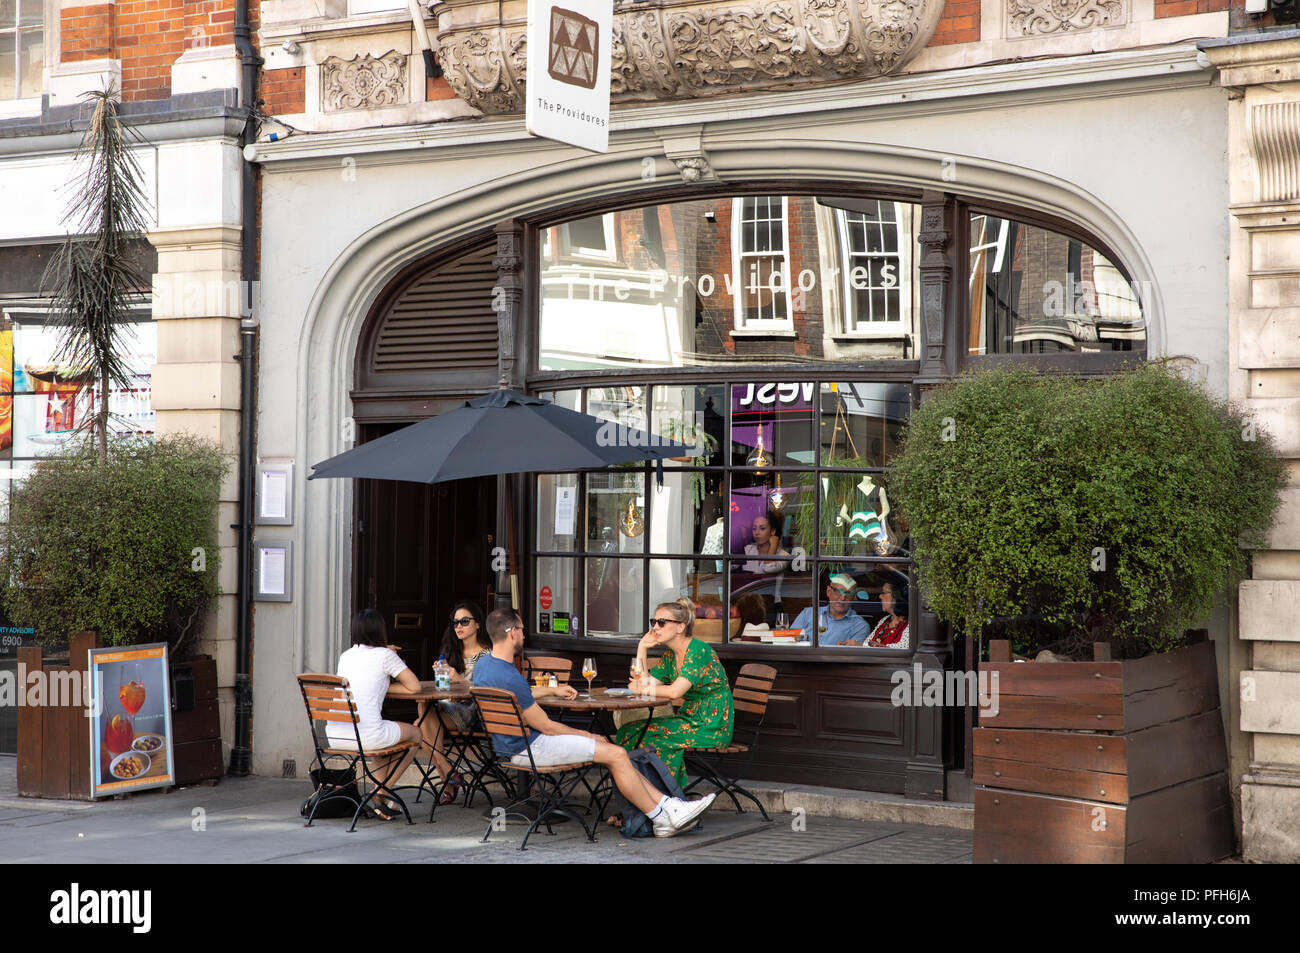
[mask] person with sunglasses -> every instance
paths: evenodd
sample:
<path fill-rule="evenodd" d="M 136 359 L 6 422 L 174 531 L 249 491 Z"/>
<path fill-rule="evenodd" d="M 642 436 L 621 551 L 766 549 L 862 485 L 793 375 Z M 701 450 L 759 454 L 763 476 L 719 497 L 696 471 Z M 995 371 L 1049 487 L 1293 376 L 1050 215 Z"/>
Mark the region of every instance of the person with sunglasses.
<path fill-rule="evenodd" d="M 491 651 L 491 644 L 484 626 L 482 609 L 475 602 L 463 601 L 455 605 L 441 644 L 440 653 L 451 669 L 453 681 L 467 682 L 471 680 L 474 667 L 479 658 Z M 473 709 L 471 705 L 448 700 L 438 701 L 438 717 L 426 717 L 428 702 L 419 702 L 419 721 L 425 746 L 430 749 L 431 757 L 441 777 L 448 780 L 439 799 L 442 806 L 454 803 L 465 782 L 464 777 L 453 770 L 446 756 L 448 731 L 467 732 L 472 724 Z"/>
<path fill-rule="evenodd" d="M 685 787 L 688 779 L 684 766 L 684 753 L 689 748 L 722 746 L 731 743 L 734 724 L 734 704 L 726 673 L 712 646 L 693 637 L 694 606 L 686 599 L 658 604 L 650 623 L 651 627 L 638 643 L 637 655 L 642 671 L 646 671 L 646 653 L 651 647 L 660 646 L 668 650 L 659 664 L 631 688 L 664 700 L 683 699 L 684 703 L 677 715 L 651 720 L 641 741 L 641 746 L 653 749 L 670 769 L 681 786 Z M 617 735 L 617 743 L 629 749 L 635 746 L 645 724 L 645 719 L 623 725 Z"/>
<path fill-rule="evenodd" d="M 529 733 L 529 738 L 498 734 L 491 734 L 495 755 L 521 766 L 529 765 L 530 750 L 533 763 L 539 767 L 592 762 L 605 766 L 622 796 L 650 819 L 655 837 L 670 837 L 694 827 L 716 798 L 713 793 L 695 801 L 666 796 L 653 786 L 633 765 L 626 750 L 594 734 L 551 720 L 534 699 L 544 689 L 531 688 L 513 664 L 516 655 L 522 652 L 525 634 L 522 621 L 514 609 L 497 609 L 487 616 L 487 627 L 493 643 L 492 652 L 479 660 L 475 667 L 473 681 L 474 686 L 502 689 L 514 695 Z M 550 691 L 569 698 L 576 697 L 576 690 L 566 684 Z"/>

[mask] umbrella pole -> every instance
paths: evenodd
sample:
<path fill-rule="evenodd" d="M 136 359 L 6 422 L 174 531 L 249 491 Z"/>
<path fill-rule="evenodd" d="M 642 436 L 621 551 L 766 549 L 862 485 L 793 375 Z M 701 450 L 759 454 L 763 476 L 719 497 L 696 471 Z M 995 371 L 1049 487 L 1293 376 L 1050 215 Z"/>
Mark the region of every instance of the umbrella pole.
<path fill-rule="evenodd" d="M 508 548 L 508 561 L 510 584 L 511 606 L 515 611 L 519 611 L 520 606 L 518 584 L 518 570 L 516 558 L 517 538 L 516 533 L 513 490 L 512 481 L 510 475 L 506 475 L 506 496 L 507 518 Z"/>

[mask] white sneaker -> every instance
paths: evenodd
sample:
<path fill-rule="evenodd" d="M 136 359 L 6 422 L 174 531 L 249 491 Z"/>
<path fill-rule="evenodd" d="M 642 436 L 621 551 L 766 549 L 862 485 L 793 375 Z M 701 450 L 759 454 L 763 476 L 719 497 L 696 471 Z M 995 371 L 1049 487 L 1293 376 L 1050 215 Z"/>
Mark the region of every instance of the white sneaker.
<path fill-rule="evenodd" d="M 716 795 L 710 794 L 698 800 L 688 801 L 669 797 L 664 803 L 662 812 L 652 820 L 655 837 L 670 837 L 690 829 L 698 823 L 700 816 L 708 810 Z"/>

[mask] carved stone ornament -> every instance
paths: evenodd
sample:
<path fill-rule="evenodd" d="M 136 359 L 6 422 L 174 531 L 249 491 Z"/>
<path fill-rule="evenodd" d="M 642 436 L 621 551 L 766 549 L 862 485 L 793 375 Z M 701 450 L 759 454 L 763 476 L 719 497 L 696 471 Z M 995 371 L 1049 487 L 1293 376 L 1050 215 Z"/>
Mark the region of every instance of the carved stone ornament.
<path fill-rule="evenodd" d="M 324 111 L 352 110 L 397 105 L 408 102 L 407 79 L 407 57 L 395 51 L 390 51 L 379 57 L 361 53 L 347 61 L 333 55 L 322 62 L 321 71 L 322 106 Z"/>
<path fill-rule="evenodd" d="M 672 158 L 684 182 L 691 183 L 699 182 L 702 178 L 711 178 L 712 174 L 706 159 L 699 157 L 688 157 L 684 158 Z"/>
<path fill-rule="evenodd" d="M 1049 35 L 1123 25 L 1128 22 L 1130 0 L 1006 0 L 1007 37 L 1013 38 Z"/>
<path fill-rule="evenodd" d="M 1300 200 L 1300 101 L 1276 101 L 1251 106 L 1248 116 L 1247 144 L 1255 165 L 1254 189 L 1256 201 L 1278 202 Z"/>
<path fill-rule="evenodd" d="M 769 0 L 746 4 L 725 0 L 616 0 L 610 39 L 612 102 L 682 99 L 748 90 L 862 80 L 895 72 L 926 45 L 942 13 L 943 0 Z M 521 113 L 526 79 L 526 4 L 518 0 L 448 0 L 440 21 L 441 59 L 448 82 L 463 100 L 487 114 Z M 1118 0 L 1090 0 L 1095 4 Z"/>

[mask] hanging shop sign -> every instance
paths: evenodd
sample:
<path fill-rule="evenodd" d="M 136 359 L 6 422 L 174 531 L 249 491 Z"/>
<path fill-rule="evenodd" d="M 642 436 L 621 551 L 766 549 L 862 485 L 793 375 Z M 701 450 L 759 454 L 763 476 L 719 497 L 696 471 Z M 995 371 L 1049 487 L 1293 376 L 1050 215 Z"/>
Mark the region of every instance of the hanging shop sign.
<path fill-rule="evenodd" d="M 527 78 L 525 119 L 529 133 L 601 153 L 607 152 L 610 97 L 612 6 L 607 0 L 528 0 Z"/>

